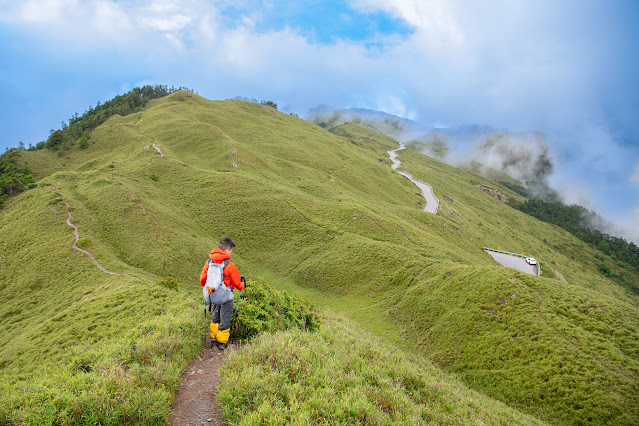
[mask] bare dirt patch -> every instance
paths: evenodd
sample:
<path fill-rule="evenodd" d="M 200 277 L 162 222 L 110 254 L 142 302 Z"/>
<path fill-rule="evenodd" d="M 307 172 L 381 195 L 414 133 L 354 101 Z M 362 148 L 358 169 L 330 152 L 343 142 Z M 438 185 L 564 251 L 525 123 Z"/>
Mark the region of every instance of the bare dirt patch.
<path fill-rule="evenodd" d="M 217 387 L 219 380 L 219 370 L 227 356 L 240 348 L 239 344 L 232 344 L 224 351 L 220 351 L 216 347 L 210 348 L 208 337 L 200 354 L 187 369 L 183 374 L 181 382 L 169 420 L 169 424 L 174 426 L 193 425 L 224 425 L 220 411 L 217 405 Z"/>
<path fill-rule="evenodd" d="M 510 198 L 499 190 L 485 186 L 480 184 L 476 184 L 475 186 L 485 192 L 493 196 L 493 197 L 506 204 L 509 204 Z"/>
<path fill-rule="evenodd" d="M 144 149 L 147 150 L 152 147 L 158 153 L 160 157 L 164 157 L 164 155 L 159 145 L 159 144 L 154 143 L 150 146 L 145 146 Z M 154 160 L 156 156 L 154 154 L 151 159 L 146 165 L 147 166 Z"/>

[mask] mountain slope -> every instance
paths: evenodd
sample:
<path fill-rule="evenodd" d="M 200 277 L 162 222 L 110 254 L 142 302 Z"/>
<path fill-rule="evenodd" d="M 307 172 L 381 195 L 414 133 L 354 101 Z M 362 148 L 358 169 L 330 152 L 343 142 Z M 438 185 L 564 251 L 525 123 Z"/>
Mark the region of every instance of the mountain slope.
<path fill-rule="evenodd" d="M 346 125 L 340 137 L 308 122 L 265 106 L 239 101 L 213 102 L 183 91 L 152 102 L 142 113 L 113 117 L 92 132 L 87 148 L 62 155 L 46 150 L 23 153 L 40 186 L 9 201 L 0 214 L 2 305 L 0 315 L 7 320 L 0 334 L 0 363 L 17 386 L 35 373 L 42 344 L 50 351 L 38 367 L 54 371 L 66 362 L 76 366 L 74 375 L 82 374 L 81 349 L 96 344 L 114 348 L 108 362 L 120 363 L 123 347 L 131 354 L 132 339 L 147 329 L 162 329 L 172 342 L 170 354 L 158 356 L 170 365 L 168 376 L 156 373 L 164 364 L 134 357 L 139 387 L 150 386 L 157 391 L 156 409 L 164 414 L 177 376 L 173 375 L 196 350 L 203 324 L 185 313 L 197 316 L 201 295 L 196 280 L 204 258 L 221 235 L 231 235 L 238 244 L 233 259 L 246 275 L 262 275 L 277 286 L 303 295 L 324 307 L 349 317 L 388 342 L 417 353 L 458 374 L 467 385 L 536 416 L 567 423 L 592 422 L 636 423 L 639 333 L 634 319 L 639 311 L 638 298 L 597 271 L 594 251 L 562 230 L 515 211 L 474 186 L 478 183 L 518 196 L 490 180 L 455 169 L 409 149 L 399 152 L 403 167 L 417 179 L 431 183 L 442 204 L 438 216 L 420 212 L 418 188 L 390 169 L 387 150 L 398 146 L 394 140 L 370 128 Z M 568 282 L 528 276 L 500 267 L 482 250 L 483 245 L 527 252 L 551 264 Z M 66 221 L 66 201 L 84 246 L 106 269 L 130 276 L 112 276 L 99 271 L 86 255 L 70 249 L 74 237 Z M 152 284 L 167 276 L 178 280 L 180 292 Z M 179 315 L 185 340 L 172 330 L 172 315 Z M 165 353 L 165 340 L 149 343 L 152 353 Z M 114 379 L 112 389 L 122 385 Z"/>

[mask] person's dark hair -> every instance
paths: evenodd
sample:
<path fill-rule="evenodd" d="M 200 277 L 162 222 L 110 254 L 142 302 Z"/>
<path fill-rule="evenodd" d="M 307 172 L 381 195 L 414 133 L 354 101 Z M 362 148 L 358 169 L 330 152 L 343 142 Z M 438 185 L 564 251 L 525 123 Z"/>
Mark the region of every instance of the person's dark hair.
<path fill-rule="evenodd" d="M 235 242 L 229 237 L 225 236 L 220 239 L 218 246 L 221 250 L 225 250 L 232 249 L 236 246 Z"/>

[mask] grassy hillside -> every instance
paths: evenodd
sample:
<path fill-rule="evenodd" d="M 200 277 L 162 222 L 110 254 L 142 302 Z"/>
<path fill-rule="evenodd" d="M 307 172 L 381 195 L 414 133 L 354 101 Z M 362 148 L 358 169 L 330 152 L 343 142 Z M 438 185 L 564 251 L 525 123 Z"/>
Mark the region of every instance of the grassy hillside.
<path fill-rule="evenodd" d="M 550 420 L 566 412 L 585 422 L 613 421 L 619 423 L 637 423 L 639 328 L 636 322 L 637 298 L 629 291 L 604 277 L 597 266 L 600 253 L 554 226 L 546 224 L 514 210 L 468 184 L 476 182 L 478 178 L 457 171 L 433 159 L 408 151 L 402 159 L 413 176 L 433 184 L 437 196 L 443 201 L 440 210 L 443 219 L 453 221 L 460 234 L 483 240 L 488 247 L 500 246 L 513 252 L 527 252 L 551 264 L 565 278 L 565 282 L 534 277 L 511 270 L 479 267 L 437 268 L 414 284 L 400 303 L 390 311 L 406 320 L 406 334 L 421 336 L 421 351 L 442 365 L 461 374 L 466 382 L 513 405 L 533 405 Z M 574 422 L 574 418 L 561 416 L 563 421 Z M 555 404 L 560 410 L 549 410 Z M 414 306 L 422 313 L 415 315 Z"/>
<path fill-rule="evenodd" d="M 381 338 L 384 345 L 394 345 L 432 361 L 455 374 L 468 386 L 543 420 L 565 423 L 637 423 L 639 357 L 638 298 L 600 273 L 594 251 L 566 232 L 516 211 L 475 187 L 476 182 L 518 196 L 499 184 L 451 167 L 409 149 L 399 152 L 403 167 L 416 178 L 432 184 L 441 204 L 438 216 L 420 212 L 421 195 L 414 185 L 390 169 L 387 150 L 398 146 L 394 140 L 371 129 L 348 123 L 331 133 L 311 123 L 262 105 L 238 101 L 209 101 L 188 92 L 181 92 L 150 102 L 146 110 L 124 117 L 114 116 L 92 132 L 88 148 L 60 154 L 46 150 L 22 153 L 38 182 L 38 187 L 9 200 L 0 214 L 0 317 L 0 364 L 7 389 L 51 387 L 51 402 L 58 391 L 92 395 L 86 387 L 68 391 L 69 383 L 103 380 L 113 405 L 137 414 L 140 422 L 164 420 L 179 371 L 198 348 L 203 325 L 199 317 L 200 289 L 196 280 L 207 254 L 221 235 L 231 235 L 239 245 L 232 255 L 244 275 L 261 276 L 279 287 L 303 295 L 324 308 L 350 318 Z M 539 257 L 566 281 L 527 276 L 499 266 L 481 249 L 487 245 Z M 66 202 L 81 236 L 78 244 L 90 251 L 107 270 L 128 275 L 110 275 L 100 271 L 85 254 L 72 249 L 73 230 L 66 225 Z M 110 366 L 100 377 L 82 367 L 87 346 Z M 124 380 L 137 388 L 130 401 L 116 395 Z M 151 331 L 145 356 L 138 357 L 137 337 Z M 179 292 L 155 284 L 166 276 L 177 279 Z M 144 409 L 146 389 L 154 400 L 153 416 Z M 173 329 L 173 315 L 184 319 Z M 134 361 L 121 360 L 126 352 Z"/>
<path fill-rule="evenodd" d="M 444 374 L 422 358 L 408 355 L 394 348 L 383 345 L 373 336 L 364 332 L 356 325 L 339 317 L 329 314 L 320 333 L 308 333 L 297 330 L 260 336 L 253 344 L 233 354 L 221 371 L 220 398 L 226 416 L 232 424 L 369 424 L 374 425 L 397 424 L 540 424 L 537 420 L 475 392 L 470 391 L 451 375 Z"/>

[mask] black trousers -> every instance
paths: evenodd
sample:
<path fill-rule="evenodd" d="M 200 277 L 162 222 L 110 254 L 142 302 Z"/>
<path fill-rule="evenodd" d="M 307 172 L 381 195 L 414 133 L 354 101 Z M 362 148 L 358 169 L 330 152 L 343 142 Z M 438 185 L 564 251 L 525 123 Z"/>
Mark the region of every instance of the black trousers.
<path fill-rule="evenodd" d="M 233 300 L 231 300 L 222 304 L 212 304 L 212 314 L 211 321 L 215 324 L 219 324 L 219 330 L 226 330 L 230 328 L 230 324 L 233 308 Z"/>

